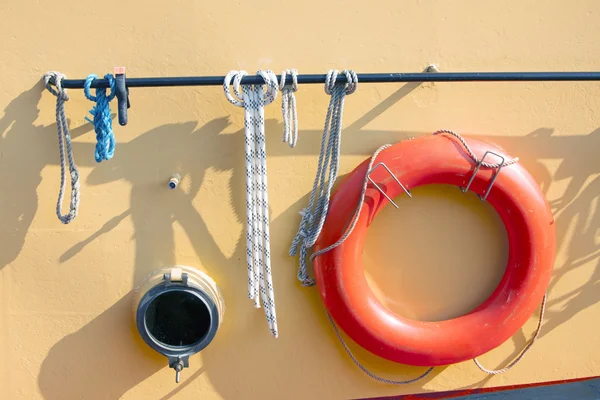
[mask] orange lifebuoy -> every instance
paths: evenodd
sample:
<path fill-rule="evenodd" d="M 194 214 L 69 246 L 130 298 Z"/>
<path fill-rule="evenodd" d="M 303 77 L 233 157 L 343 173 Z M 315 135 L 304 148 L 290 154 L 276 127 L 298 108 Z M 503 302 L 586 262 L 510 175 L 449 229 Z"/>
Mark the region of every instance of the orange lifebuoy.
<path fill-rule="evenodd" d="M 506 228 L 509 244 L 508 264 L 500 284 L 487 300 L 467 314 L 453 319 L 435 322 L 416 321 L 402 317 L 384 307 L 371 290 L 366 280 L 361 259 L 367 229 L 377 214 L 389 201 L 372 183 L 368 185 L 362 208 L 354 229 L 343 244 L 316 257 L 313 262 L 316 280 L 323 302 L 336 323 L 357 343 L 371 352 L 386 359 L 409 365 L 426 366 L 447 365 L 476 357 L 498 346 L 512 336 L 534 312 L 546 292 L 552 272 L 555 254 L 555 230 L 553 217 L 548 202 L 530 174 L 519 164 L 504 167 L 495 175 L 495 169 L 487 168 L 476 170 L 477 166 L 457 139 L 444 135 L 436 135 L 398 143 L 382 151 L 377 158 L 377 162 L 383 162 L 401 183 L 409 188 L 430 184 L 449 184 L 465 187 L 473 177 L 469 190 L 482 195 L 488 188 L 492 178 L 496 177 L 486 199 L 499 214 Z M 365 160 L 345 179 L 332 196 L 326 221 L 314 249 L 316 253 L 336 242 L 347 230 L 359 200 L 370 160 Z M 370 173 L 370 178 L 391 198 L 403 193 L 403 189 L 385 169 L 381 168 Z M 465 140 L 479 158 L 490 149 L 508 158 L 502 150 L 480 141 Z"/>

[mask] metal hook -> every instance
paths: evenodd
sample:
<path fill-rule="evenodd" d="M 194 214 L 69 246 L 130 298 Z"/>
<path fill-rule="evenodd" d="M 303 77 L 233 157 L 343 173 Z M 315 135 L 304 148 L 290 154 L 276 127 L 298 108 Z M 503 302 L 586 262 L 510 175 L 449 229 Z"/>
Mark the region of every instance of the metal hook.
<path fill-rule="evenodd" d="M 125 67 L 115 67 L 114 70 L 116 85 L 116 95 L 118 102 L 118 116 L 119 124 L 123 126 L 127 125 L 128 121 L 127 109 L 130 108 L 129 93 L 126 83 L 125 71 Z"/>
<path fill-rule="evenodd" d="M 384 162 L 380 162 L 374 166 L 371 170 L 367 172 L 367 177 L 370 182 L 381 192 L 390 203 L 394 205 L 395 208 L 399 208 L 397 204 L 373 181 L 370 175 L 374 170 L 380 166 L 386 169 L 387 171 L 409 197 L 412 198 L 412 194 L 398 179 L 392 172 Z"/>
<path fill-rule="evenodd" d="M 499 174 L 502 167 L 505 163 L 505 158 L 497 153 L 490 151 L 486 151 L 481 159 L 478 163 L 466 187 L 461 189 L 463 193 L 466 193 L 469 189 L 476 175 L 483 163 L 486 156 L 489 154 L 493 155 L 501 159 L 501 163 L 498 165 L 497 170 L 490 182 L 487 188 L 483 197 L 478 194 L 480 200 L 485 201 L 487 198 Z"/>

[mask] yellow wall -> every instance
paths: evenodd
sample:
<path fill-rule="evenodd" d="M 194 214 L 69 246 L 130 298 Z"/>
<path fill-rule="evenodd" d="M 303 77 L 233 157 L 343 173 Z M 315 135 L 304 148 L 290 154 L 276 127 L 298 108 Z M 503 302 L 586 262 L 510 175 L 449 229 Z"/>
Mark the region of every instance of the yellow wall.
<path fill-rule="evenodd" d="M 261 310 L 255 310 L 246 296 L 244 225 L 243 111 L 227 102 L 220 87 L 133 89 L 128 127 L 114 126 L 118 141 L 115 158 L 97 165 L 93 159 L 94 132 L 83 119 L 91 105 L 80 90 L 72 90 L 67 106 L 82 183 L 80 216 L 70 225 L 61 225 L 54 212 L 59 180 L 54 98 L 41 87 L 40 78 L 47 70 L 59 70 L 74 78 L 109 72 L 115 64 L 128 66 L 128 76 L 224 75 L 229 69 L 298 69 L 303 73 L 324 73 L 331 68 L 352 68 L 359 72 L 420 72 L 428 63 L 437 63 L 442 71 L 600 70 L 598 1 L 437 1 L 213 1 L 20 1 L 0 3 L 0 360 L 0 386 L 3 399 L 219 399 L 345 398 L 511 384 L 600 375 L 599 292 L 600 90 L 598 83 L 501 83 L 363 84 L 346 102 L 341 169 L 344 175 L 382 144 L 447 128 L 496 142 L 519 158 L 543 188 L 556 214 L 558 253 L 542 337 L 528 356 L 509 373 L 489 379 L 470 362 L 439 369 L 421 383 L 395 388 L 371 381 L 349 361 L 329 326 L 315 289 L 302 289 L 295 279 L 296 261 L 285 255 L 311 187 L 328 98 L 320 85 L 301 87 L 297 97 L 301 130 L 298 148 L 290 149 L 281 142 L 282 127 L 279 102 L 266 108 L 274 274 L 281 338 L 271 339 Z M 398 313 L 424 319 L 452 317 L 468 310 L 488 295 L 502 274 L 507 242 L 500 224 L 488 206 L 452 187 L 415 189 L 414 200 L 401 200 L 401 211 L 386 208 L 370 234 L 364 259 L 374 287 Z M 193 358 L 178 387 L 165 359 L 148 349 L 133 330 L 131 291 L 149 271 L 177 262 L 206 270 L 221 285 L 228 313 L 214 343 Z M 535 329 L 536 315 L 511 341 L 481 358 L 489 368 L 499 366 L 516 353 Z M 423 371 L 380 360 L 350 344 L 364 364 L 388 378 L 407 379 Z M 171 192 L 164 185 L 174 171 L 184 175 L 182 188 Z"/>

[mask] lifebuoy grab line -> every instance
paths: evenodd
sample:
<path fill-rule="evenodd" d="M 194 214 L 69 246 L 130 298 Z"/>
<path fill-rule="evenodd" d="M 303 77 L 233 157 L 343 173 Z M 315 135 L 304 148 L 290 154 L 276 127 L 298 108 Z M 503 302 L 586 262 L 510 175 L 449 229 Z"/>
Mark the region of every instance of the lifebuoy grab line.
<path fill-rule="evenodd" d="M 552 273 L 555 251 L 555 229 L 551 210 L 539 187 L 525 169 L 499 149 L 492 148 L 502 162 L 492 165 L 475 154 L 492 154 L 491 145 L 475 140 L 468 140 L 451 131 L 438 131 L 433 135 L 382 147 L 372 157 L 361 164 L 345 179 L 332 196 L 326 221 L 312 254 L 317 285 L 328 313 L 347 335 L 364 348 L 383 358 L 408 365 L 425 366 L 445 365 L 472 359 L 500 345 L 518 330 L 542 303 L 539 323 L 533 338 L 515 360 L 501 370 L 487 370 L 474 360 L 483 371 L 494 374 L 504 372 L 517 363 L 530 348 L 540 332 L 545 304 L 545 294 Z M 480 305 L 469 313 L 454 319 L 434 322 L 416 321 L 402 317 L 385 308 L 377 299 L 367 284 L 361 260 L 366 231 L 378 212 L 394 197 L 415 187 L 434 183 L 458 185 L 465 190 L 472 190 L 490 203 L 499 214 L 506 228 L 509 241 L 509 255 L 505 274 L 495 291 Z M 372 166 L 376 162 L 385 164 L 385 168 L 378 170 Z M 364 368 L 344 346 L 359 367 Z"/>

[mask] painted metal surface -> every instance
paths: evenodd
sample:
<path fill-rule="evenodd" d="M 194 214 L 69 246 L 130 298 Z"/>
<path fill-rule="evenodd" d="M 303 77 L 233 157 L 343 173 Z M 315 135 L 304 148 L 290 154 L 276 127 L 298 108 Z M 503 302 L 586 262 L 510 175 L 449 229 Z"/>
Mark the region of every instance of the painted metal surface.
<path fill-rule="evenodd" d="M 596 400 L 600 399 L 600 377 L 542 383 L 540 384 L 531 384 L 517 385 L 509 387 L 485 388 L 421 394 L 371 398 L 362 400 L 431 400 L 442 399 L 465 400 L 563 400 L 567 399 L 572 400 Z"/>
<path fill-rule="evenodd" d="M 54 97 L 43 91 L 40 75 L 53 68 L 75 78 L 110 72 L 116 64 L 127 66 L 127 76 L 220 76 L 232 69 L 297 69 L 302 73 L 326 73 L 329 68 L 351 68 L 359 72 L 420 71 L 433 62 L 443 71 L 600 71 L 600 1 L 541 2 L 533 0 L 402 0 L 304 0 L 299 2 L 219 0 L 140 1 L 0 0 L 0 360 L 0 398 L 9 400 L 200 399 L 342 399 L 520 384 L 600 375 L 600 259 L 598 231 L 600 224 L 600 85 L 594 82 L 402 83 L 362 85 L 345 103 L 340 175 L 346 174 L 381 145 L 449 128 L 467 136 L 496 143 L 521 160 L 549 199 L 556 221 L 558 251 L 542 335 L 532 350 L 510 373 L 489 379 L 470 362 L 438 368 L 422 383 L 393 388 L 373 382 L 352 364 L 339 344 L 323 310 L 317 291 L 300 289 L 295 278 L 297 261 L 286 255 L 313 181 L 328 100 L 321 85 L 302 85 L 297 93 L 300 138 L 294 150 L 282 142 L 281 104 L 275 103 L 265 109 L 274 285 L 281 316 L 280 339 L 274 340 L 265 331 L 262 310 L 248 309 L 244 258 L 245 214 L 243 116 L 228 104 L 220 87 L 131 89 L 128 126 L 114 125 L 118 153 L 109 162 L 98 164 L 93 159 L 95 136 L 85 118 L 90 107 L 81 90 L 72 90 L 66 107 L 81 184 L 81 208 L 75 223 L 64 227 L 55 216 L 59 176 Z M 427 320 L 455 317 L 472 309 L 490 294 L 501 278 L 507 255 L 505 232 L 491 209 L 457 188 L 433 186 L 415 190 L 412 200 L 396 199 L 400 209 L 383 210 L 367 238 L 363 259 L 371 281 L 403 316 Z M 229 310 L 218 335 L 208 348 L 195 356 L 177 388 L 163 357 L 147 347 L 137 333 L 131 317 L 132 290 L 154 269 L 173 264 L 191 265 L 210 274 L 221 288 Z M 537 322 L 535 314 L 511 340 L 481 358 L 487 367 L 501 367 L 529 339 Z M 398 380 L 418 376 L 423 370 L 383 361 L 349 343 L 359 360 L 382 376 Z M 175 172 L 182 177 L 176 190 L 169 190 L 167 183 Z"/>

